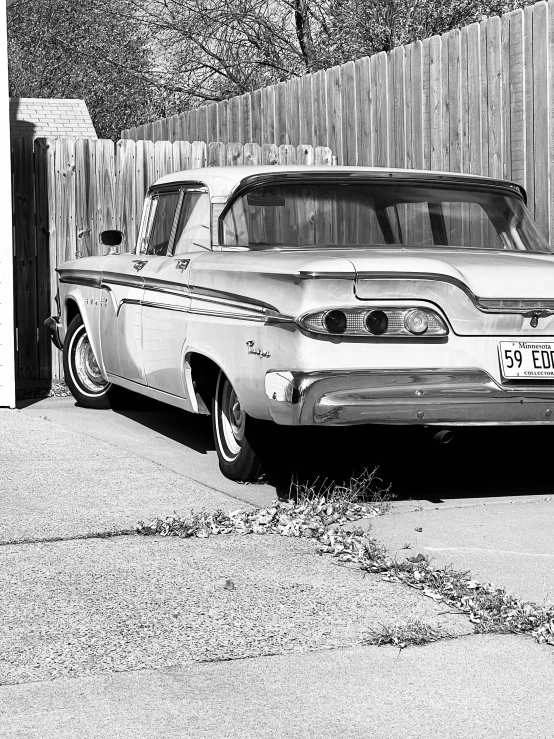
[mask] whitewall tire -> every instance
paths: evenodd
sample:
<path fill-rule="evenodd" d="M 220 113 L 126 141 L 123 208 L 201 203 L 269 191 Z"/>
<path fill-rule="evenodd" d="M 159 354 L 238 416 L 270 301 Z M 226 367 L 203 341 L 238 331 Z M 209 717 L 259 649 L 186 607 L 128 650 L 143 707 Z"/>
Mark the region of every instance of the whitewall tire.
<path fill-rule="evenodd" d="M 250 443 L 254 429 L 257 425 L 255 420 L 247 415 L 240 405 L 240 401 L 227 377 L 220 370 L 217 381 L 215 392 L 212 403 L 212 416 L 214 440 L 219 460 L 219 465 L 222 472 L 227 478 L 245 482 L 252 482 L 258 479 L 261 473 L 261 462 L 257 452 Z"/>
<path fill-rule="evenodd" d="M 77 315 L 71 322 L 65 338 L 63 350 L 63 361 L 65 380 L 72 394 L 80 405 L 91 408 L 105 409 L 110 407 L 109 394 L 112 385 L 102 376 L 81 316 Z"/>

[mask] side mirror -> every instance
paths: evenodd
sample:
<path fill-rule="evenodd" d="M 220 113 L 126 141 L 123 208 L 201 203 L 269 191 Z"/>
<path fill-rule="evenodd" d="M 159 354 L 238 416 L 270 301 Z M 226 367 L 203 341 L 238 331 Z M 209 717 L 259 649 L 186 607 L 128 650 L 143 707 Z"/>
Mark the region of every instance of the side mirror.
<path fill-rule="evenodd" d="M 110 255 L 119 254 L 120 250 L 119 248 L 123 240 L 123 233 L 118 230 L 105 230 L 100 233 L 100 242 L 109 248 L 105 251 L 105 255 Z"/>

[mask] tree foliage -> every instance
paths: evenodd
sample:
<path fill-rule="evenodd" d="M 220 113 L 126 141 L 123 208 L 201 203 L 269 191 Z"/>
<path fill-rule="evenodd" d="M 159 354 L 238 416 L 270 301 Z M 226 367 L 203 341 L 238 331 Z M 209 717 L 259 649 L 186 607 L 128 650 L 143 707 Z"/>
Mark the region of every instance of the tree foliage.
<path fill-rule="evenodd" d="M 9 8 L 8 23 L 9 87 L 11 96 L 24 97 L 84 98 L 86 102 L 99 136 L 118 138 L 121 129 L 164 113 L 155 92 L 157 87 L 149 73 L 151 66 L 150 52 L 139 35 L 139 28 L 128 22 L 125 17 L 126 0 L 15 0 Z"/>
<path fill-rule="evenodd" d="M 10 93 L 16 96 L 84 97 L 101 136 L 118 136 L 118 130 L 211 101 L 221 100 L 274 83 L 440 33 L 525 5 L 525 0 L 86 0 L 14 0 L 9 16 Z"/>

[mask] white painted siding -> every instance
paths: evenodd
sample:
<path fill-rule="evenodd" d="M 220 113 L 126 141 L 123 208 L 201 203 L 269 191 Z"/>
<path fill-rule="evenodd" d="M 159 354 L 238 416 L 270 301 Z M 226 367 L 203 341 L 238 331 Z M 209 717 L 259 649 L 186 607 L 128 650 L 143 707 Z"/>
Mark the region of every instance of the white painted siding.
<path fill-rule="evenodd" d="M 5 5 L 0 11 L 0 407 L 15 407 L 15 376 L 13 326 L 13 282 L 11 181 L 9 111 L 7 64 L 6 14 Z"/>

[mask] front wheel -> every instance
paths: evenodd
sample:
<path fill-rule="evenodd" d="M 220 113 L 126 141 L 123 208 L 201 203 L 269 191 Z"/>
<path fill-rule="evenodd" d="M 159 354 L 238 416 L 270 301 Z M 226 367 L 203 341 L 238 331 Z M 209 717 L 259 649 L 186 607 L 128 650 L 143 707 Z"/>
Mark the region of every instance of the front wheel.
<path fill-rule="evenodd" d="M 226 376 L 220 370 L 212 403 L 212 416 L 214 440 L 222 473 L 229 479 L 246 482 L 253 482 L 259 478 L 262 466 L 258 454 L 251 445 L 250 441 L 254 427 L 257 425 L 255 419 L 249 417 L 241 407 L 239 400 L 232 386 Z"/>
<path fill-rule="evenodd" d="M 111 385 L 102 375 L 92 349 L 82 317 L 78 314 L 70 323 L 65 339 L 63 349 L 63 361 L 65 380 L 72 394 L 79 404 L 86 407 L 100 409 L 110 408 L 109 396 Z"/>

